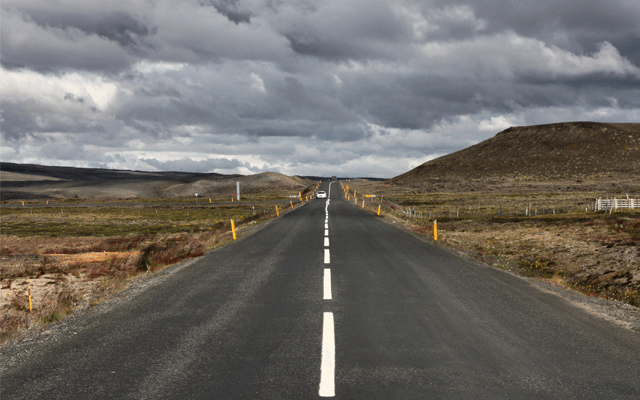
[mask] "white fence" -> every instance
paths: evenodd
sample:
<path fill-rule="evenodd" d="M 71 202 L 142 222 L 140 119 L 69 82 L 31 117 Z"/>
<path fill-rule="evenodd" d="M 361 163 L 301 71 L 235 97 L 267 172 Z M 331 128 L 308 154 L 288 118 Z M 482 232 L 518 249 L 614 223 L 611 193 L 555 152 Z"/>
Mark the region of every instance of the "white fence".
<path fill-rule="evenodd" d="M 633 209 L 640 208 L 640 199 L 602 199 L 598 198 L 600 199 L 596 199 L 596 211 L 606 211 L 617 210 L 622 208 Z"/>

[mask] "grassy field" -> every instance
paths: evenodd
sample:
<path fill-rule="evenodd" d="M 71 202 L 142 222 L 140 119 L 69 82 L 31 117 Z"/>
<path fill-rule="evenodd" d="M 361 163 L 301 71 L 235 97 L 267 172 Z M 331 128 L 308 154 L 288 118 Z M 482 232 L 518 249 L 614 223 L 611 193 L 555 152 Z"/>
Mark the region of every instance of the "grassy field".
<path fill-rule="evenodd" d="M 236 205 L 232 204 L 220 206 L 190 204 L 166 206 L 103 207 L 99 206 L 87 207 L 67 207 L 63 208 L 52 206 L 45 208 L 18 208 L 2 210 L 2 231 L 4 235 L 57 237 L 72 236 L 119 236 L 131 234 L 146 235 L 187 232 L 192 233 L 212 230 L 217 223 L 231 219 L 240 220 L 259 215 L 275 212 L 275 204 L 266 206 L 259 203 L 251 203 L 241 202 Z M 279 202 L 278 206 L 283 207 L 285 202 Z"/>
<path fill-rule="evenodd" d="M 290 210 L 292 205 L 299 206 L 299 201 L 279 193 L 267 195 L 256 193 L 243 197 L 243 201 L 237 202 L 225 199 L 165 199 L 98 202 L 75 199 L 55 203 L 46 201 L 14 202 L 0 209 L 1 240 L 0 251 L 0 340 L 6 341 L 25 329 L 57 321 L 72 313 L 78 307 L 89 307 L 99 304 L 125 288 L 132 278 L 161 269 L 177 262 L 202 255 L 209 250 L 232 240 L 230 220 L 234 220 L 239 235 L 252 227 L 276 216 L 276 205 L 279 212 Z M 313 195 L 315 185 L 303 190 L 303 196 Z M 32 310 L 29 311 L 29 289 L 32 295 Z"/>
<path fill-rule="evenodd" d="M 640 307 L 640 210 L 619 210 L 615 213 L 593 212 L 593 201 L 600 194 L 583 191 L 548 192 L 514 191 L 512 187 L 503 192 L 495 191 L 490 193 L 462 192 L 414 193 L 387 185 L 355 181 L 344 184 L 350 186 L 349 195 L 352 199 L 355 191 L 361 207 L 363 194 L 376 194 L 376 198 L 368 198 L 364 206 L 372 212 L 377 212 L 379 206 L 383 215 L 428 238 L 434 238 L 434 221 L 437 221 L 438 241 L 441 245 L 453 248 L 490 265 L 528 276 L 546 280 L 588 295 L 618 300 Z"/>

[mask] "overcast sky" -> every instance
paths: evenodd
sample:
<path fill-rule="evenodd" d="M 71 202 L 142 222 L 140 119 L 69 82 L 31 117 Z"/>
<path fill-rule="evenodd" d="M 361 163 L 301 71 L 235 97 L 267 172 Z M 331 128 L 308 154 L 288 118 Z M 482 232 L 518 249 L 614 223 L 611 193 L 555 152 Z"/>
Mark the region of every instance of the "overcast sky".
<path fill-rule="evenodd" d="M 301 175 L 393 177 L 436 157 L 473 145 L 511 126 L 582 120 L 610 122 L 640 122 L 640 2 L 636 0 L 478 0 L 474 1 L 318 0 L 108 0 L 2 0 L 0 93 L 2 161 L 71 166 L 146 170 L 171 170 L 247 174 L 270 171 Z"/>

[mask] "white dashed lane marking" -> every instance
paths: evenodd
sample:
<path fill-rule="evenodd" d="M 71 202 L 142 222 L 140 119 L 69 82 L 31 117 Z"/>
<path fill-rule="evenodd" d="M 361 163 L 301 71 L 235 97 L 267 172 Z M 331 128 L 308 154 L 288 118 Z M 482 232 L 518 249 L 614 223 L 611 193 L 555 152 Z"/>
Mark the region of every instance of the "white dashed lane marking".
<path fill-rule="evenodd" d="M 335 340 L 333 312 L 325 312 L 323 319 L 322 353 L 321 368 L 321 375 L 319 387 L 319 397 L 335 397 Z M 325 264 L 330 264 L 329 235 L 328 223 L 329 217 L 328 207 L 329 205 L 329 199 L 326 200 L 325 214 L 324 261 Z M 323 300 L 332 300 L 331 279 L 331 270 L 328 268 L 324 268 L 324 286 Z M 331 183 L 329 186 L 329 198 L 331 193 Z"/>
<path fill-rule="evenodd" d="M 324 272 L 324 294 L 323 299 L 326 300 L 331 300 L 332 298 L 331 283 L 331 270 L 325 267 Z"/>
<path fill-rule="evenodd" d="M 335 397 L 335 347 L 334 324 L 333 312 L 324 312 L 323 320 L 322 360 L 321 363 L 321 376 L 319 388 L 319 396 L 324 397 Z"/>

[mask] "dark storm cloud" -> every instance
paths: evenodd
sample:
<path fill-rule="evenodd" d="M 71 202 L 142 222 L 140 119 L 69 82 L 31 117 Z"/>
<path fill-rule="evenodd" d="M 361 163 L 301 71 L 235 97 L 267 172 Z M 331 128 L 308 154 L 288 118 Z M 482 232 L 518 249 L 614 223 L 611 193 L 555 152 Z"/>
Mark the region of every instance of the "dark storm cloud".
<path fill-rule="evenodd" d="M 91 132 L 104 132 L 105 130 L 102 124 L 87 118 L 78 118 L 77 112 L 75 117 L 51 110 L 35 107 L 33 103 L 27 102 L 20 103 L 14 102 L 3 102 L 2 107 L 2 129 L 3 139 L 7 140 L 11 142 L 18 143 L 26 137 L 37 138 L 37 133 L 65 132 L 73 134 Z M 87 107 L 84 100 L 67 93 L 64 96 L 67 102 L 71 103 L 73 108 L 79 106 L 91 113 L 97 113 L 91 106 Z"/>
<path fill-rule="evenodd" d="M 634 46 L 636 50 L 640 44 L 640 8 L 637 3 L 621 0 L 614 0 L 605 2 L 597 0 L 576 0 L 524 2 L 516 0 L 477 0 L 473 2 L 477 16 L 487 21 L 487 32 L 498 32 L 510 29 L 524 36 L 538 38 L 576 52 L 589 52 L 594 50 L 597 44 L 603 41 L 611 42 L 622 51 L 626 46 Z M 622 52 L 629 58 L 638 63 L 640 54 L 637 50 Z M 443 1 L 439 4 L 448 4 Z"/>
<path fill-rule="evenodd" d="M 127 67 L 132 61 L 130 54 L 116 42 L 93 33 L 89 33 L 72 26 L 58 27 L 47 25 L 40 25 L 29 16 L 21 13 L 3 11 L 2 31 L 1 44 L 3 66 L 15 67 L 20 66 L 42 71 L 53 71 L 61 69 L 72 68 L 85 70 L 114 71 Z"/>
<path fill-rule="evenodd" d="M 232 0 L 115 0 L 110 2 L 23 0 L 3 0 L 1 29 L 2 155 L 14 161 L 37 161 L 74 160 L 78 166 L 99 163 L 119 168 L 183 169 L 249 172 L 271 168 L 301 174 L 336 173 L 391 176 L 439 155 L 473 144 L 509 126 L 580 119 L 626 122 L 640 119 L 640 3 L 623 0 L 576 0 L 525 2 L 513 0 L 482 0 L 453 2 L 442 0 L 333 0 L 294 2 L 279 0 L 252 1 Z M 51 146 L 51 142 L 73 144 Z"/>
<path fill-rule="evenodd" d="M 134 16 L 121 12 L 107 12 L 94 14 L 89 12 L 84 13 L 62 12 L 59 10 L 47 10 L 43 12 L 36 10 L 29 14 L 32 20 L 40 26 L 47 26 L 64 30 L 72 28 L 76 28 L 88 35 L 97 35 L 111 41 L 117 42 L 120 46 L 134 50 L 139 47 L 140 40 L 152 33 L 152 30 L 141 21 L 137 20 Z"/>
<path fill-rule="evenodd" d="M 365 1 L 360 0 L 345 2 L 329 2 L 326 6 L 309 9 L 300 6 L 294 20 L 277 21 L 283 23 L 276 28 L 289 40 L 292 48 L 297 53 L 331 61 L 337 61 L 353 59 L 376 59 L 382 57 L 392 57 L 397 56 L 393 44 L 405 41 L 409 38 L 410 34 L 406 21 L 394 12 L 392 3 L 384 1 Z"/>
<path fill-rule="evenodd" d="M 249 23 L 252 15 L 249 11 L 243 10 L 239 0 L 214 0 L 212 1 L 201 1 L 201 4 L 208 4 L 214 7 L 218 12 L 226 17 L 231 21 L 237 24 L 242 23 Z"/>

